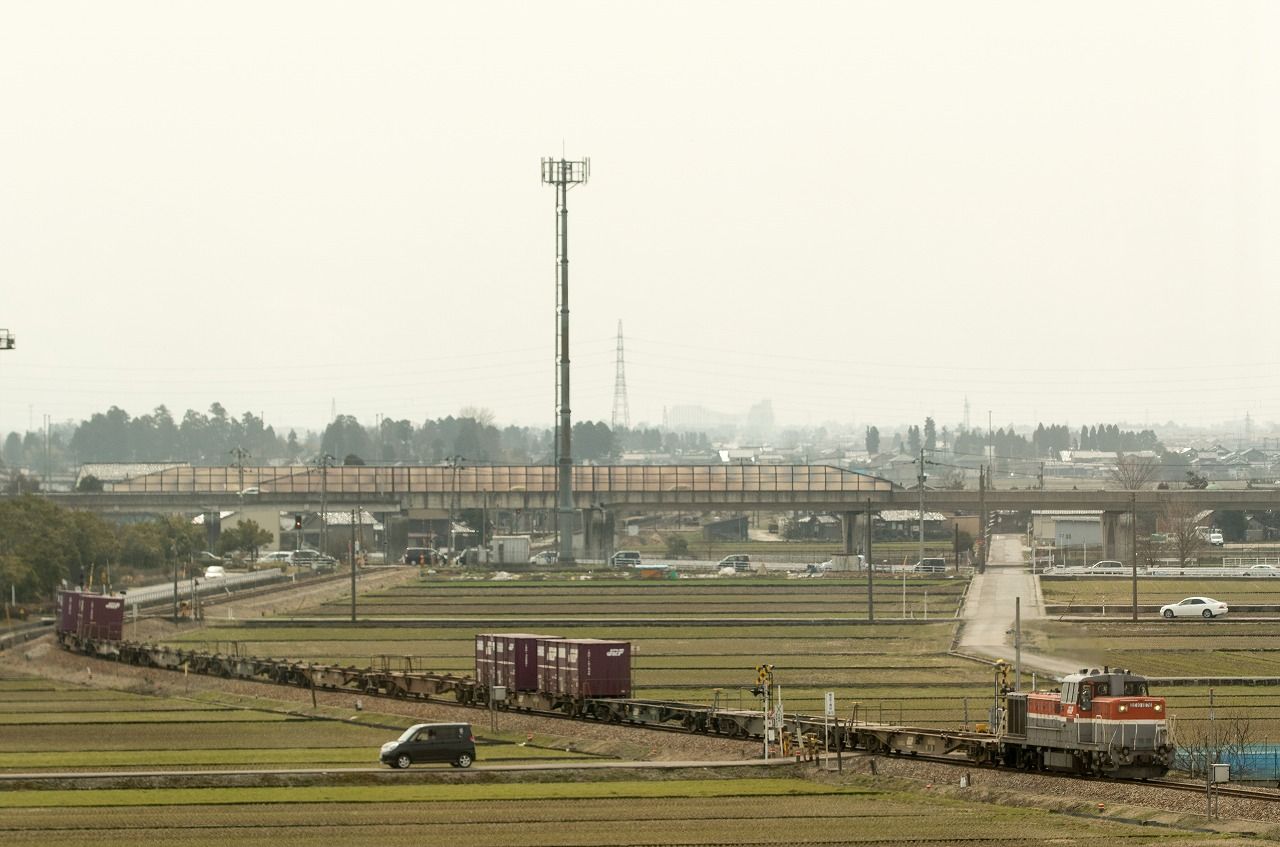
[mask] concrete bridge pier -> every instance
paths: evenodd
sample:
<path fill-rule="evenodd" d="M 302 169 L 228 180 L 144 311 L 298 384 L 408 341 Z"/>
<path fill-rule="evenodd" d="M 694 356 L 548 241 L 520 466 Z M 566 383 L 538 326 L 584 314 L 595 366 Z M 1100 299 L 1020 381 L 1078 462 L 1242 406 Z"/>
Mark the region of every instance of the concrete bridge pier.
<path fill-rule="evenodd" d="M 864 552 L 866 540 L 866 521 L 868 517 L 868 513 L 861 511 L 847 511 L 841 513 L 842 529 L 842 552 L 845 556 Z"/>
<path fill-rule="evenodd" d="M 607 559 L 614 551 L 614 528 L 615 520 L 613 512 L 600 506 L 580 511 L 583 530 L 583 558 Z"/>
<path fill-rule="evenodd" d="M 1130 526 L 1131 516 L 1129 512 L 1111 511 L 1103 511 L 1101 524 L 1103 548 L 1103 558 L 1107 560 L 1121 561 L 1126 564 L 1131 564 L 1133 555 Z"/>

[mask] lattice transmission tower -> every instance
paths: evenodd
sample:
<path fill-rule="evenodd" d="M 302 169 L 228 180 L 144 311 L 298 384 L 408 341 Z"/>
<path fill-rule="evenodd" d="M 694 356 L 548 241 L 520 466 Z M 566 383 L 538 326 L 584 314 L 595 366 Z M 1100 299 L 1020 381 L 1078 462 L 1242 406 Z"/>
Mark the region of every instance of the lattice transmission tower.
<path fill-rule="evenodd" d="M 611 429 L 616 432 L 620 426 L 626 429 L 630 429 L 629 405 L 627 395 L 625 372 L 624 345 L 622 323 L 620 319 L 618 323 L 616 354 L 615 384 L 611 424 Z"/>

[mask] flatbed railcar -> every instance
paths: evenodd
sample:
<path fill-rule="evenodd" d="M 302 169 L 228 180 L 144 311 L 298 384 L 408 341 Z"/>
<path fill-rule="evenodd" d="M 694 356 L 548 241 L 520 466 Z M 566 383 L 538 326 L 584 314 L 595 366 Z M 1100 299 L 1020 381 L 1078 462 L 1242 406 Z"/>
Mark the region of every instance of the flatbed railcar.
<path fill-rule="evenodd" d="M 417 665 L 412 657 L 381 656 L 362 667 L 245 656 L 122 640 L 123 605 L 106 596 L 60 591 L 57 639 L 65 649 L 122 663 L 236 679 L 391 697 L 450 701 L 459 705 L 545 713 L 571 718 L 669 728 L 741 739 L 764 739 L 767 727 L 762 711 L 631 697 L 630 643 L 527 634 L 491 633 L 476 635 L 476 676 L 436 673 Z M 897 726 L 866 722 L 828 723 L 823 717 L 786 713 L 783 733 L 827 739 L 828 749 L 863 750 L 874 754 L 953 756 L 976 764 L 1105 776 L 1148 779 L 1165 775 L 1175 758 L 1163 699 L 1150 696 L 1145 678 L 1125 670 L 1102 668 L 1067 675 L 1057 691 L 1019 692 L 1000 686 L 1003 704 L 996 709 L 991 732 Z"/>

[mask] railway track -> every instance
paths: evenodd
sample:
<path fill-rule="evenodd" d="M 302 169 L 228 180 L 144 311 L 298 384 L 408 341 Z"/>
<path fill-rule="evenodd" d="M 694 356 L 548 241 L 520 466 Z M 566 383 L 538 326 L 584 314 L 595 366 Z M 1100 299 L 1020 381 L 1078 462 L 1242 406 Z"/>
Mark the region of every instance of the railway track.
<path fill-rule="evenodd" d="M 1081 781 L 1091 783 L 1103 782 L 1153 787 L 1203 795 L 1206 789 L 1204 783 L 1164 778 L 1136 779 L 1117 777 L 1104 777 L 1076 774 L 1047 770 L 1033 770 L 978 763 L 954 756 L 914 755 L 905 755 L 893 753 L 886 757 L 896 759 L 925 762 L 969 769 L 978 768 L 1013 774 L 1023 773 L 1070 781 Z M 1269 802 L 1280 802 L 1280 791 L 1269 789 L 1219 786 L 1216 793 L 1222 797 Z M 873 755 L 862 751 L 855 751 L 853 755 Z"/>

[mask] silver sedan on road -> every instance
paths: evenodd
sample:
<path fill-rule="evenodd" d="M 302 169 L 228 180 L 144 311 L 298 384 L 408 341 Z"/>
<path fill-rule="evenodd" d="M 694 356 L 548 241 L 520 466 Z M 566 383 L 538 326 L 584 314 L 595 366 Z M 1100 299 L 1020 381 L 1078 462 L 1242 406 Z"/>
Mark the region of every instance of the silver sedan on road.
<path fill-rule="evenodd" d="M 1201 617 L 1208 619 L 1223 616 L 1228 613 L 1228 608 L 1225 603 L 1206 597 L 1189 597 L 1175 604 L 1170 604 L 1162 606 L 1160 611 L 1162 616 L 1167 619 L 1178 617 Z"/>

